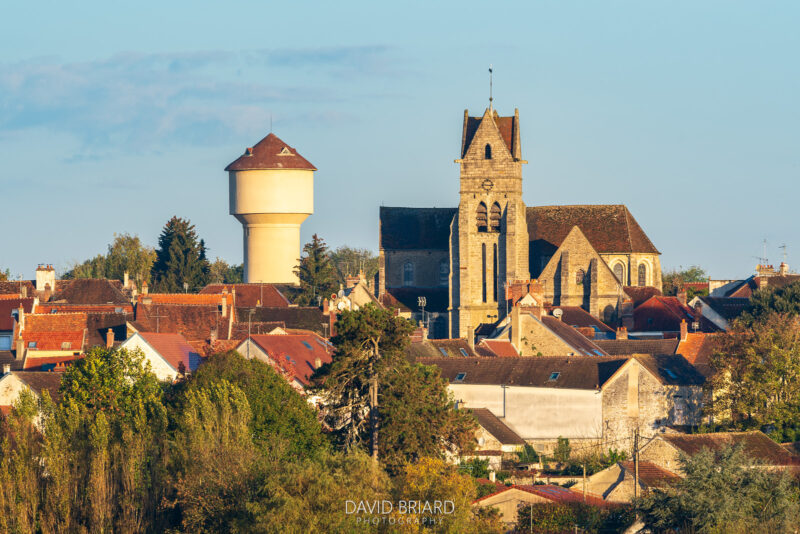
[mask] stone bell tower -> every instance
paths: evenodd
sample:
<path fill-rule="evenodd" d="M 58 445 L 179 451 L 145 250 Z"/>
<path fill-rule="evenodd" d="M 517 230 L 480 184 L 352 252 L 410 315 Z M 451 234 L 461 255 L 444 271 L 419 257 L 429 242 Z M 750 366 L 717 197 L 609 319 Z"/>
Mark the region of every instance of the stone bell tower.
<path fill-rule="evenodd" d="M 452 223 L 450 250 L 451 271 L 450 298 L 450 336 L 471 339 L 476 328 L 483 323 L 493 323 L 506 315 L 505 286 L 508 281 L 529 279 L 528 236 L 525 205 L 522 200 L 522 164 L 528 163 L 521 159 L 519 113 L 516 109 L 513 117 L 500 117 L 491 105 L 481 117 L 470 117 L 467 109 L 464 113 L 461 158 L 454 161 L 460 164 L 460 201 L 457 216 Z"/>

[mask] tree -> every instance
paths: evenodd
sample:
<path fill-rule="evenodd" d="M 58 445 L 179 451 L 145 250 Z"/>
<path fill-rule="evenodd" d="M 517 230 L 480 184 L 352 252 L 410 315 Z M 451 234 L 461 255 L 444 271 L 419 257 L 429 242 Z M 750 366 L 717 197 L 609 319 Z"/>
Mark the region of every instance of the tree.
<path fill-rule="evenodd" d="M 63 279 L 79 279 L 106 278 L 107 257 L 99 254 L 92 258 L 87 260 L 82 263 L 75 262 L 62 276 Z"/>
<path fill-rule="evenodd" d="M 251 426 L 254 443 L 263 448 L 269 446 L 276 436 L 289 444 L 286 453 L 295 456 L 315 457 L 319 452 L 328 449 L 328 444 L 323 435 L 321 426 L 317 418 L 317 414 L 305 398 L 298 393 L 271 367 L 257 360 L 247 360 L 234 350 L 229 352 L 212 355 L 192 376 L 185 386 L 188 391 L 209 387 L 220 380 L 225 380 L 240 388 L 246 396 L 252 412 Z"/>
<path fill-rule="evenodd" d="M 179 292 L 185 289 L 184 283 L 188 291 L 197 291 L 206 285 L 209 267 L 206 258 L 206 252 L 203 240 L 198 240 L 194 225 L 189 221 L 174 216 L 166 223 L 158 240 L 159 247 L 156 251 L 156 260 L 152 267 L 151 273 L 156 290 L 163 292 Z"/>
<path fill-rule="evenodd" d="M 744 312 L 740 318 L 746 325 L 751 325 L 756 322 L 765 320 L 772 314 L 776 313 L 783 314 L 787 316 L 797 316 L 800 312 L 800 282 L 795 282 L 781 288 L 765 288 L 757 290 L 752 296 L 750 300 L 750 309 Z"/>
<path fill-rule="evenodd" d="M 715 372 L 711 380 L 711 385 L 715 393 L 713 402 L 707 409 L 717 424 L 740 429 L 757 428 L 770 424 L 779 430 L 800 428 L 800 317 L 771 313 L 749 327 L 738 321 L 728 333 L 718 336 L 716 348 L 710 359 Z"/>
<path fill-rule="evenodd" d="M 705 270 L 699 266 L 694 265 L 684 269 L 683 267 L 666 271 L 662 275 L 662 291 L 664 295 L 675 296 L 683 288 L 683 284 L 695 282 L 708 282 L 708 276 Z M 686 296 L 689 300 L 695 296 L 702 293 L 689 289 Z"/>
<path fill-rule="evenodd" d="M 131 279 L 140 282 L 145 281 L 149 283 L 151 269 L 156 257 L 154 249 L 143 244 L 138 236 L 133 236 L 127 233 L 114 235 L 114 240 L 108 247 L 106 258 L 106 278 L 123 280 L 126 271 Z"/>
<path fill-rule="evenodd" d="M 294 272 L 298 276 L 300 284 L 300 291 L 295 300 L 297 304 L 308 306 L 318 306 L 318 299 L 327 298 L 337 289 L 336 280 L 336 271 L 330 257 L 326 243 L 315 233 L 311 242 L 305 245 L 299 263 Z"/>
<path fill-rule="evenodd" d="M 385 381 L 387 373 L 403 362 L 403 350 L 408 341 L 408 337 L 413 328 L 409 321 L 395 316 L 389 311 L 367 305 L 356 311 L 345 311 L 340 315 L 336 325 L 337 334 L 332 340 L 336 350 L 331 363 L 316 371 L 314 377 L 324 396 L 328 424 L 334 429 L 340 445 L 348 452 L 365 441 L 367 429 L 371 444 L 372 457 L 377 461 L 378 451 L 377 432 L 379 421 L 377 409 L 378 399 L 378 384 Z"/>
<path fill-rule="evenodd" d="M 555 449 L 553 453 L 553 458 L 558 462 L 564 464 L 568 463 L 570 459 L 571 453 L 571 446 L 568 438 L 558 437 L 557 442 Z"/>
<path fill-rule="evenodd" d="M 680 461 L 685 477 L 668 490 L 653 490 L 636 503 L 641 518 L 648 527 L 657 531 L 721 532 L 791 532 L 800 520 L 795 490 L 792 486 L 791 476 L 785 471 L 777 472 L 757 467 L 737 446 L 715 452 L 705 449 L 691 457 L 681 456 Z"/>
<path fill-rule="evenodd" d="M 402 359 L 389 371 L 379 385 L 379 426 L 382 430 L 379 445 L 379 454 L 389 473 L 394 475 L 406 463 L 424 457 L 443 458 L 447 455 L 459 456 L 474 449 L 477 424 L 471 413 L 466 410 L 457 410 L 447 387 L 447 381 L 441 378 L 438 367 L 407 363 Z"/>
<path fill-rule="evenodd" d="M 231 265 L 218 257 L 214 262 L 209 265 L 209 270 L 208 283 L 215 283 L 234 284 L 243 282 L 243 264 L 235 265 Z"/>
<path fill-rule="evenodd" d="M 9 281 L 11 278 L 11 274 L 9 269 L 4 269 L 6 270 L 0 270 L 0 281 Z"/>
<path fill-rule="evenodd" d="M 378 273 L 378 256 L 368 249 L 362 249 L 352 248 L 346 245 L 336 248 L 330 255 L 332 263 L 336 269 L 338 283 L 345 284 L 347 276 L 354 276 L 363 271 L 367 280 L 371 280 Z"/>

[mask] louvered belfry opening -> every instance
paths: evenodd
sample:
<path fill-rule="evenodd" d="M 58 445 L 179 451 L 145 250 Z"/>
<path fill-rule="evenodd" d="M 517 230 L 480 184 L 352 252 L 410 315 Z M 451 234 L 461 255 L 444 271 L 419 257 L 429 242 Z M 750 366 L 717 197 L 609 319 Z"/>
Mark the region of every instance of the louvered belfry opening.
<path fill-rule="evenodd" d="M 490 232 L 500 232 L 501 226 L 501 209 L 499 204 L 496 201 L 492 206 L 491 210 L 490 219 Z"/>
<path fill-rule="evenodd" d="M 487 207 L 485 203 L 481 202 L 478 206 L 476 216 L 477 232 L 488 232 L 488 226 Z"/>

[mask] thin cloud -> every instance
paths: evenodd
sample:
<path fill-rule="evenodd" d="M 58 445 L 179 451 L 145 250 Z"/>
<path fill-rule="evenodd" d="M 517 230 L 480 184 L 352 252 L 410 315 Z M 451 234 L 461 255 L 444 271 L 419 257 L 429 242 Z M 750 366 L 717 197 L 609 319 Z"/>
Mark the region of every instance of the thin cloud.
<path fill-rule="evenodd" d="M 233 133 L 245 133 L 268 121 L 274 111 L 310 111 L 324 118 L 344 99 L 353 98 L 353 89 L 364 77 L 389 74 L 395 63 L 387 46 L 305 49 L 254 50 L 239 52 L 223 51 L 147 54 L 128 52 L 89 62 L 62 62 L 52 57 L 39 58 L 11 64 L 0 64 L 0 134 L 37 128 L 70 134 L 79 140 L 83 151 L 72 162 L 122 150 L 155 150 L 170 144 L 212 144 L 228 138 Z M 330 83 L 320 83 L 327 76 Z"/>

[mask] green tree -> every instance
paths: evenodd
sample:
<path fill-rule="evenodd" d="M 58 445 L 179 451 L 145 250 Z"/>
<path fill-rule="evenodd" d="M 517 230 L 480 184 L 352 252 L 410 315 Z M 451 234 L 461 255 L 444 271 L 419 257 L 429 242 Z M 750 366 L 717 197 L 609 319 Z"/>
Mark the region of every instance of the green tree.
<path fill-rule="evenodd" d="M 112 279 L 123 280 L 126 271 L 131 279 L 138 282 L 145 281 L 149 283 L 151 269 L 156 257 L 154 249 L 143 244 L 138 236 L 133 236 L 127 233 L 114 235 L 114 241 L 109 245 L 106 260 L 105 277 Z"/>
<path fill-rule="evenodd" d="M 197 291 L 206 285 L 209 267 L 206 258 L 206 252 L 203 240 L 199 240 L 194 226 L 189 221 L 174 216 L 166 223 L 158 240 L 159 247 L 156 251 L 156 260 L 152 267 L 151 274 L 157 291 L 174 293 L 184 291 L 184 283 L 189 291 Z"/>
<path fill-rule="evenodd" d="M 74 263 L 62 276 L 63 279 L 81 279 L 106 278 L 107 260 L 105 256 L 99 254 L 92 258 L 87 260 L 82 263 Z"/>
<path fill-rule="evenodd" d="M 295 391 L 283 377 L 278 375 L 273 368 L 257 360 L 247 360 L 234 350 L 229 352 L 212 355 L 192 376 L 184 387 L 190 391 L 209 387 L 217 381 L 225 380 L 238 387 L 244 392 L 252 412 L 251 424 L 254 442 L 263 448 L 269 446 L 276 436 L 289 444 L 287 453 L 292 455 L 313 457 L 328 447 L 321 425 L 317 419 L 317 414 L 305 398 Z"/>
<path fill-rule="evenodd" d="M 694 265 L 687 268 L 680 267 L 677 269 L 668 270 L 662 273 L 662 291 L 664 295 L 675 296 L 685 283 L 698 282 L 708 282 L 708 276 L 705 270 L 701 266 Z M 695 296 L 702 293 L 689 289 L 686 296 L 690 300 Z"/>
<path fill-rule="evenodd" d="M 340 315 L 336 325 L 336 336 L 331 340 L 336 348 L 332 362 L 317 370 L 314 376 L 325 398 L 326 410 L 326 419 L 343 449 L 347 451 L 371 441 L 373 458 L 377 459 L 378 450 L 377 435 L 379 420 L 377 408 L 378 384 L 386 382 L 387 375 L 405 362 L 403 351 L 413 327 L 409 321 L 395 316 L 389 311 L 367 305 L 356 311 L 345 311 Z"/>
<path fill-rule="evenodd" d="M 214 262 L 209 265 L 209 272 L 208 283 L 219 283 L 230 284 L 243 283 L 243 264 L 235 265 L 231 265 L 218 257 Z"/>
<path fill-rule="evenodd" d="M 379 383 L 379 427 L 381 431 L 379 443 L 379 455 L 389 473 L 394 474 L 406 463 L 424 457 L 442 458 L 446 455 L 460 455 L 474 450 L 477 422 L 468 410 L 457 410 L 447 387 L 447 381 L 441 378 L 438 367 L 407 363 L 403 360 L 397 362 Z"/>
<path fill-rule="evenodd" d="M 781 288 L 765 288 L 757 290 L 752 296 L 750 300 L 750 309 L 741 315 L 741 319 L 744 324 L 748 325 L 768 319 L 771 315 L 776 313 L 788 316 L 797 316 L 800 312 L 800 282 L 795 282 Z"/>
<path fill-rule="evenodd" d="M 331 261 L 336 268 L 337 280 L 338 283 L 345 284 L 347 276 L 354 276 L 363 271 L 367 280 L 372 280 L 378 271 L 378 256 L 368 249 L 364 249 L 352 248 L 346 245 L 339 247 L 330 253 Z"/>
<path fill-rule="evenodd" d="M 557 462 L 562 463 L 568 463 L 570 459 L 571 453 L 571 446 L 568 438 L 558 437 L 556 446 L 553 453 L 553 457 Z"/>
<path fill-rule="evenodd" d="M 716 351 L 711 355 L 711 363 L 715 371 L 710 383 L 714 393 L 714 402 L 707 407 L 707 411 L 713 416 L 715 423 L 728 427 L 743 429 L 773 425 L 779 429 L 800 428 L 800 317 L 771 313 L 749 327 L 738 321 L 729 332 L 716 338 Z"/>
<path fill-rule="evenodd" d="M 680 461 L 685 477 L 668 490 L 654 490 L 638 501 L 637 507 L 646 526 L 657 531 L 721 532 L 732 533 L 761 532 L 791 532 L 800 521 L 798 513 L 797 494 L 789 474 L 756 467 L 739 448 L 727 448 L 715 453 L 706 449 L 691 457 L 681 457 Z"/>
<path fill-rule="evenodd" d="M 539 461 L 539 456 L 536 452 L 533 446 L 529 444 L 525 444 L 523 448 L 517 453 L 518 461 L 521 463 L 535 463 Z"/>
<path fill-rule="evenodd" d="M 11 274 L 9 269 L 4 269 L 6 270 L 0 270 L 0 281 L 9 281 L 11 278 Z"/>
<path fill-rule="evenodd" d="M 304 246 L 302 255 L 294 272 L 298 276 L 300 284 L 300 290 L 295 299 L 296 303 L 305 306 L 314 306 L 318 305 L 318 299 L 327 298 L 337 289 L 336 278 L 336 271 L 325 243 L 318 235 L 314 234 L 311 241 Z"/>

